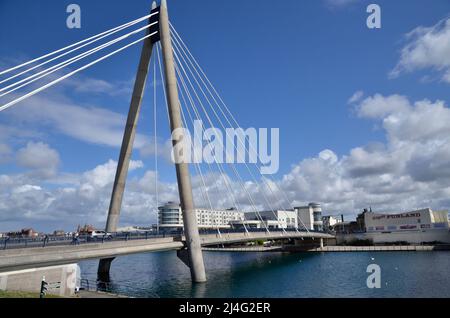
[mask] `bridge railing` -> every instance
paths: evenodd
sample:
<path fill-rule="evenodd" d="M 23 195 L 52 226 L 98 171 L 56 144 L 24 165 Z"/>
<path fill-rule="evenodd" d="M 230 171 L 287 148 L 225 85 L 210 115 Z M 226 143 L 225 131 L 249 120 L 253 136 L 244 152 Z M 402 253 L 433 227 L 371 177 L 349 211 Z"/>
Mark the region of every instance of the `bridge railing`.
<path fill-rule="evenodd" d="M 76 245 L 98 243 L 102 243 L 114 241 L 118 241 L 141 240 L 159 238 L 172 237 L 177 236 L 163 233 L 141 232 L 119 232 L 117 233 L 113 233 L 102 236 L 96 236 L 94 237 L 87 234 L 86 235 L 72 236 L 45 236 L 34 238 L 19 237 L 17 238 L 8 237 L 4 238 L 0 238 L 0 249 L 12 249 L 36 247 L 40 247 L 44 248 L 49 246 L 72 245 Z"/>
<path fill-rule="evenodd" d="M 50 246 L 75 245 L 98 243 L 102 243 L 116 241 L 143 240 L 148 239 L 174 237 L 172 238 L 178 238 L 183 234 L 182 232 L 176 233 L 159 233 L 146 231 L 144 232 L 121 232 L 113 233 L 102 236 L 98 236 L 94 237 L 87 234 L 80 235 L 76 237 L 72 236 L 54 236 L 52 235 L 42 236 L 35 238 L 11 238 L 0 238 L 0 250 L 36 247 L 40 247 L 44 248 Z M 285 229 L 273 228 L 274 229 L 269 229 L 270 233 L 289 232 L 300 232 L 304 233 L 308 232 L 313 233 L 325 233 L 320 231 L 319 231 L 290 228 Z M 245 229 L 220 229 L 220 234 L 244 233 Z M 207 235 L 218 234 L 217 229 L 200 229 L 199 231 L 201 235 Z M 247 231 L 251 233 L 260 233 L 267 232 L 267 229 L 263 228 L 248 228 Z"/>
<path fill-rule="evenodd" d="M 284 229 L 280 228 L 269 228 L 269 232 L 297 232 L 308 233 L 306 232 L 315 233 L 324 233 L 323 231 L 299 229 L 293 228 L 288 228 Z M 220 233 L 224 234 L 229 233 L 242 233 L 246 231 L 243 229 L 220 229 Z M 216 234 L 219 232 L 215 229 L 209 229 L 205 230 L 200 228 L 199 233 L 202 234 Z M 247 228 L 247 231 L 250 232 L 254 233 L 267 232 L 267 229 L 263 228 Z"/>

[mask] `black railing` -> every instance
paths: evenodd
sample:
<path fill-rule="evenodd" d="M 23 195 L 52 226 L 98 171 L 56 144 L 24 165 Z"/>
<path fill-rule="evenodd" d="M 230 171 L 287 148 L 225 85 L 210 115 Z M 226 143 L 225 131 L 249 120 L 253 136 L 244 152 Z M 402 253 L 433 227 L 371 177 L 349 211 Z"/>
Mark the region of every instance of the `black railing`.
<path fill-rule="evenodd" d="M 161 233 L 139 232 L 121 232 L 98 236 L 86 235 L 80 235 L 75 237 L 71 236 L 53 236 L 33 238 L 14 238 L 10 237 L 4 238 L 0 238 L 0 249 L 14 249 L 19 248 L 42 247 L 42 248 L 46 247 L 66 245 L 78 245 L 85 244 L 102 243 L 116 241 L 142 240 L 149 239 L 169 237 L 176 236 Z"/>

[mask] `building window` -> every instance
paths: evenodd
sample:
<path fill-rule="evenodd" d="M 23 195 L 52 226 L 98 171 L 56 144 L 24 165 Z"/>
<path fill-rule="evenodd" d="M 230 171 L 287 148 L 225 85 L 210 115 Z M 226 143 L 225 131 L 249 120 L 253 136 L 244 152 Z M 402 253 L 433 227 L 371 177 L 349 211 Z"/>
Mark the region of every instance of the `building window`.
<path fill-rule="evenodd" d="M 314 211 L 313 216 L 315 222 L 323 220 L 322 219 L 322 217 L 321 212 L 315 212 Z"/>

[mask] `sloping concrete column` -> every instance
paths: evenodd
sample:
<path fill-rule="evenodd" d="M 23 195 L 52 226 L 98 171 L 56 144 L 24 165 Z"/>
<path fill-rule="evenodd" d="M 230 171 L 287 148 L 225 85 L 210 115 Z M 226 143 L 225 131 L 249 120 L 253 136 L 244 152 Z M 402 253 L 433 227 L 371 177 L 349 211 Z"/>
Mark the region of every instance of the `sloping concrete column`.
<path fill-rule="evenodd" d="M 206 281 L 206 276 L 199 234 L 196 214 L 194 206 L 189 168 L 188 163 L 180 162 L 178 153 L 174 150 L 177 179 L 183 218 L 185 236 L 192 281 L 198 283 Z M 165 73 L 165 82 L 169 112 L 171 130 L 174 136 L 173 147 L 179 142 L 184 140 L 183 137 L 182 124 L 178 91 L 177 82 L 174 65 L 174 61 L 169 24 L 167 1 L 162 0 L 160 8 L 160 38 L 164 63 Z"/>
<path fill-rule="evenodd" d="M 124 191 L 130 163 L 137 125 L 146 83 L 148 75 L 149 65 L 153 49 L 153 41 L 151 36 L 144 40 L 134 86 L 124 134 L 121 147 L 112 193 L 105 230 L 108 232 L 116 232 L 118 227 Z M 111 264 L 113 259 L 100 260 L 98 271 L 99 275 L 107 278 Z M 156 9 L 156 2 L 152 3 L 152 11 Z M 150 27 L 147 31 L 147 36 L 151 32 Z"/>

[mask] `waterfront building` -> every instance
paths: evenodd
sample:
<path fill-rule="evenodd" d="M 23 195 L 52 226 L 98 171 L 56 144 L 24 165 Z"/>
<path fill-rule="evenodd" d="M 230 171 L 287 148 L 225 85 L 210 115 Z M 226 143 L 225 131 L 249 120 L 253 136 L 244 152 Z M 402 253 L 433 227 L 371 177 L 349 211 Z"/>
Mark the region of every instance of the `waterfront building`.
<path fill-rule="evenodd" d="M 61 237 L 66 236 L 66 232 L 63 230 L 56 230 L 53 232 L 53 236 L 57 236 Z"/>
<path fill-rule="evenodd" d="M 331 230 L 338 224 L 343 222 L 343 218 L 342 216 L 338 217 L 334 216 L 323 216 L 322 219 L 323 225 L 323 229 L 326 230 Z"/>
<path fill-rule="evenodd" d="M 323 231 L 322 210 L 320 203 L 310 203 L 306 206 L 296 207 L 293 209 L 297 212 L 298 218 L 298 223 L 302 229 L 303 225 L 309 230 Z"/>
<path fill-rule="evenodd" d="M 230 222 L 233 221 L 244 220 L 244 213 L 233 208 L 227 209 L 215 209 L 197 208 L 195 210 L 197 218 L 197 222 L 200 229 L 218 229 L 230 228 Z M 183 227 L 183 220 L 181 208 L 178 203 L 168 202 L 168 203 L 158 208 L 159 229 L 163 231 L 180 231 Z"/>
<path fill-rule="evenodd" d="M 293 210 L 269 210 L 271 211 L 249 212 L 245 213 L 245 221 L 240 223 L 245 223 L 248 228 L 259 228 L 278 229 L 293 229 L 298 228 L 298 223 L 297 212 Z M 232 226 L 244 226 L 238 222 L 234 222 Z"/>
<path fill-rule="evenodd" d="M 369 212 L 364 212 L 364 220 L 366 232 L 370 233 L 375 232 L 411 231 L 418 231 L 432 229 L 449 229 L 448 215 L 448 211 L 433 211 L 429 208 L 403 213 L 395 214 L 384 214 Z"/>
<path fill-rule="evenodd" d="M 27 229 L 23 229 L 20 231 L 14 232 L 10 232 L 6 233 L 6 236 L 12 238 L 35 238 L 39 236 L 39 233 L 34 230 L 35 229 L 29 228 L 25 228 Z"/>
<path fill-rule="evenodd" d="M 341 225 L 336 226 L 338 243 L 349 242 L 356 240 L 369 240 L 375 244 L 398 243 L 418 244 L 427 243 L 450 243 L 450 235 L 448 215 L 448 211 L 434 211 L 428 208 L 408 212 L 392 214 L 382 213 L 376 213 L 366 209 L 358 215 L 357 220 L 349 223 L 352 226 L 346 227 L 344 231 L 340 231 Z"/>

